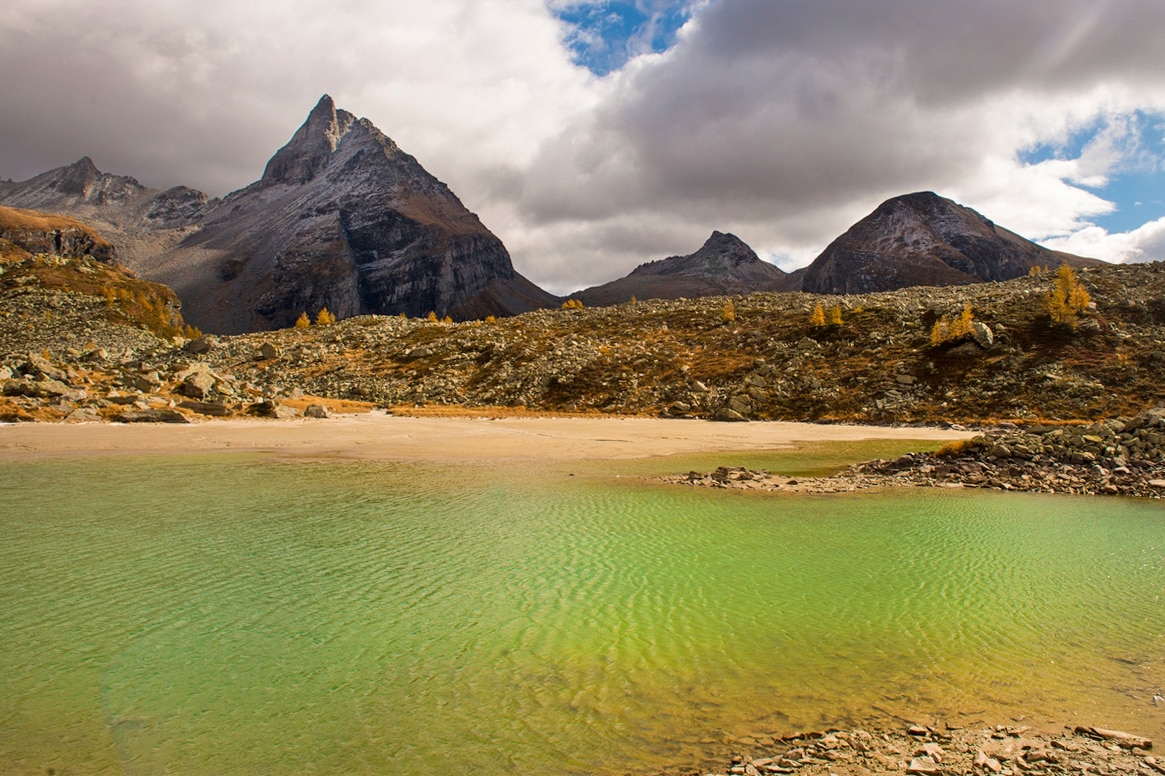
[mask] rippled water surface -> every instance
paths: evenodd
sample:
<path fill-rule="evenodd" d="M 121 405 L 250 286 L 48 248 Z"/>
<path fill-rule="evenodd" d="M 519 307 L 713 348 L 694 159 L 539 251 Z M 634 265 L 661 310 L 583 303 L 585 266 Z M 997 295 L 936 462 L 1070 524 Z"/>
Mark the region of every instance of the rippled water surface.
<path fill-rule="evenodd" d="M 0 772 L 131 773 L 424 773 L 451 766 L 479 774 L 630 772 L 696 764 L 745 737 L 905 717 L 971 724 L 1015 718 L 1120 727 L 1151 736 L 1165 736 L 1165 707 L 1150 702 L 1165 683 L 1165 507 L 1142 501 L 938 491 L 819 497 L 762 496 L 654 485 L 624 474 L 688 469 L 691 461 L 501 466 L 282 461 L 240 455 L 7 462 L 0 473 Z M 855 451 L 820 448 L 810 454 L 774 456 L 774 468 L 812 470 Z"/>

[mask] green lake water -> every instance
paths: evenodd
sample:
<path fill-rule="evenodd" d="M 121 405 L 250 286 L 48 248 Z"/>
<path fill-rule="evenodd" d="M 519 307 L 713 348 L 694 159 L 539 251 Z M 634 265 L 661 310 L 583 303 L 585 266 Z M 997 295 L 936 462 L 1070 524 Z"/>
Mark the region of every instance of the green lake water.
<path fill-rule="evenodd" d="M 1165 709 L 1151 700 L 1165 685 L 1165 506 L 1148 501 L 937 490 L 812 497 L 732 493 L 653 484 L 635 475 L 742 463 L 807 474 L 898 446 L 851 445 L 769 455 L 583 464 L 454 465 L 285 460 L 237 455 L 46 460 L 0 464 L 0 773 L 250 774 L 619 773 L 699 765 L 759 736 L 839 726 L 892 724 L 898 718 L 972 725 L 1023 717 L 1035 723 L 1090 724 L 1165 738 Z"/>

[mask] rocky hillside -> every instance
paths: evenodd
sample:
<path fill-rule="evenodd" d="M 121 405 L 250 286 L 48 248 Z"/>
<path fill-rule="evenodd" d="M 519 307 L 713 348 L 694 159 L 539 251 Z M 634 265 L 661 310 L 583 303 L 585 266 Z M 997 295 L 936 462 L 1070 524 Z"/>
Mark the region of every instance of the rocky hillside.
<path fill-rule="evenodd" d="M 0 353 L 24 353 L 57 350 L 65 363 L 83 348 L 109 347 L 119 352 L 172 347 L 172 338 L 193 332 L 185 326 L 176 295 L 167 287 L 139 279 L 113 261 L 113 249 L 105 239 L 90 228 L 72 219 L 25 210 L 0 207 Z"/>
<path fill-rule="evenodd" d="M 831 294 L 866 293 L 923 285 L 956 285 L 1013 279 L 1025 275 L 1034 267 L 1057 267 L 1065 262 L 1075 267 L 1100 266 L 1101 262 L 1043 248 L 1014 233 L 1000 227 L 977 212 L 930 192 L 922 192 L 891 198 L 832 242 L 806 269 L 802 286 L 806 292 Z"/>
<path fill-rule="evenodd" d="M 640 265 L 627 276 L 609 283 L 589 288 L 572 295 L 589 306 L 602 306 L 622 303 L 633 299 L 672 299 L 789 290 L 790 276 L 776 266 L 761 260 L 751 248 L 736 236 L 714 231 L 699 250 L 687 256 L 676 256 Z"/>
<path fill-rule="evenodd" d="M 66 213 L 91 220 L 118 245 L 126 264 L 146 277 L 170 285 L 182 299 L 187 319 L 210 332 L 235 333 L 289 326 L 304 310 L 313 316 L 324 306 L 340 318 L 372 313 L 423 316 L 431 311 L 457 319 L 514 314 L 560 302 L 517 273 L 504 246 L 445 186 L 367 120 L 338 109 L 326 94 L 289 142 L 271 158 L 260 180 L 220 201 L 183 187 L 160 191 L 142 186 L 135 179 L 100 173 L 88 158 L 21 183 L 0 182 L 0 202 Z"/>
<path fill-rule="evenodd" d="M 217 376 L 192 392 L 217 415 L 244 412 L 251 404 L 308 396 L 364 401 L 383 406 L 449 405 L 716 418 L 921 423 L 989 423 L 1004 419 L 1028 422 L 1133 416 L 1165 399 L 1165 265 L 1147 264 L 1081 270 L 1078 276 L 1092 298 L 1091 307 L 1064 323 L 1053 323 L 1046 304 L 1056 273 L 1042 273 L 1006 282 L 834 297 L 789 293 L 629 303 L 605 308 L 540 310 L 507 319 L 446 324 L 405 317 L 358 316 L 335 324 L 227 337 L 202 337 L 179 347 L 158 340 L 89 347 L 71 330 L 16 325 L 18 317 L 0 317 L 0 361 L 14 376 L 27 375 L 28 354 L 47 350 L 55 368 L 75 371 L 74 388 L 89 390 L 90 407 L 107 410 L 102 393 L 114 390 L 163 406 L 192 399 L 184 385 L 192 369 Z M 27 318 L 56 314 L 50 290 L 31 280 L 21 298 Z M 46 402 L 20 395 L 17 409 L 34 415 Z M 78 408 L 51 404 L 58 418 Z M 814 318 L 818 303 L 826 309 L 825 324 Z"/>

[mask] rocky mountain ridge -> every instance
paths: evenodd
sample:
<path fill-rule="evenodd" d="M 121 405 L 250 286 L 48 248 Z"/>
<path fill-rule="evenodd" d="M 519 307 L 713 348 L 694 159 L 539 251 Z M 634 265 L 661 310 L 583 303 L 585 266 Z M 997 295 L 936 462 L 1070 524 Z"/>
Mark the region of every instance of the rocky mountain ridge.
<path fill-rule="evenodd" d="M 447 315 L 456 319 L 513 314 L 560 302 L 517 273 L 504 246 L 445 186 L 367 120 L 339 109 L 325 94 L 290 141 L 272 157 L 259 181 L 218 200 L 184 186 L 161 191 L 142 186 L 136 179 L 100 173 L 89 158 L 20 183 L 0 181 L 0 202 L 71 214 L 94 223 L 117 244 L 126 266 L 173 288 L 183 301 L 187 319 L 206 330 L 235 333 L 288 326 L 303 311 L 313 315 L 324 306 L 340 318 L 363 314 Z"/>
<path fill-rule="evenodd" d="M 1005 280 L 1024 276 L 1034 267 L 1057 267 L 1064 262 L 1074 267 L 1099 266 L 1104 262 L 1046 249 L 999 226 L 977 212 L 931 192 L 920 192 L 891 198 L 836 239 L 806 268 L 801 289 L 811 293 L 838 294 L 886 291 L 912 286 L 956 285 Z"/>
<path fill-rule="evenodd" d="M 686 256 L 674 256 L 640 265 L 625 277 L 580 291 L 571 296 L 591 306 L 618 304 L 632 299 L 672 299 L 772 291 L 790 290 L 790 275 L 777 267 L 760 259 L 752 249 L 735 235 L 714 231 L 700 249 Z"/>

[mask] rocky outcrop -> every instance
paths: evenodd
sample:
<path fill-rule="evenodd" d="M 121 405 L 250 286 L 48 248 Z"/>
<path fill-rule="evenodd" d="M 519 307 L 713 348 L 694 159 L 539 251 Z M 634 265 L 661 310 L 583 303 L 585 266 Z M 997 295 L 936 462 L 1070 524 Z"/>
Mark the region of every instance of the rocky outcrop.
<path fill-rule="evenodd" d="M 232 333 L 287 327 L 304 311 L 313 316 L 324 306 L 339 318 L 370 314 L 425 316 L 429 311 L 456 319 L 511 315 L 560 302 L 516 272 L 505 246 L 440 182 L 367 120 L 339 109 L 326 94 L 287 144 L 271 158 L 261 179 L 219 201 L 184 186 L 162 191 L 142 187 L 135 179 L 102 174 L 88 158 L 21 183 L 0 182 L 0 201 L 65 212 L 96 221 L 122 246 L 126 266 L 175 289 L 182 300 L 187 320 L 205 330 Z"/>
<path fill-rule="evenodd" d="M 831 294 L 866 293 L 922 285 L 959 285 L 1023 277 L 1035 266 L 1056 268 L 1065 262 L 1074 267 L 1099 266 L 1101 262 L 1043 248 L 999 226 L 977 212 L 931 192 L 922 192 L 891 198 L 831 243 L 805 271 L 802 288 L 805 292 Z"/>
<path fill-rule="evenodd" d="M 115 261 L 115 251 L 112 245 L 92 228 L 74 219 L 46 214 L 31 210 L 0 207 L 0 241 L 4 241 L 29 254 L 53 254 L 69 257 L 90 257 L 103 262 Z"/>
<path fill-rule="evenodd" d="M 591 306 L 618 304 L 632 299 L 671 299 L 790 290 L 790 276 L 779 268 L 760 259 L 752 249 L 735 235 L 714 231 L 701 248 L 693 254 L 668 258 L 639 265 L 626 277 L 581 291 L 571 296 Z"/>

